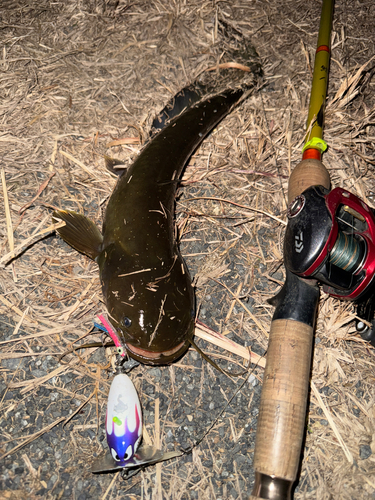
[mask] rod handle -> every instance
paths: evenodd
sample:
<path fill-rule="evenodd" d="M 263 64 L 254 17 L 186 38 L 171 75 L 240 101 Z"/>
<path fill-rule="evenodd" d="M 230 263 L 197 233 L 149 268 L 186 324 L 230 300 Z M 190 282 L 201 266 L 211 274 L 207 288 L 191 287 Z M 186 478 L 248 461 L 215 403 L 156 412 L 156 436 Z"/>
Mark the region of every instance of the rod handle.
<path fill-rule="evenodd" d="M 329 172 L 321 161 L 316 159 L 307 159 L 301 161 L 294 169 L 290 176 L 288 188 L 288 204 L 292 202 L 294 198 L 310 187 L 316 185 L 321 185 L 330 190 L 330 179 Z"/>
<path fill-rule="evenodd" d="M 267 361 L 264 376 L 257 428 L 256 441 L 254 456 L 254 466 L 257 477 L 253 492 L 254 498 L 279 499 L 289 499 L 291 487 L 297 476 L 304 433 L 313 342 L 313 327 L 299 321 L 287 319 L 277 319 L 272 321 L 267 356 Z"/>

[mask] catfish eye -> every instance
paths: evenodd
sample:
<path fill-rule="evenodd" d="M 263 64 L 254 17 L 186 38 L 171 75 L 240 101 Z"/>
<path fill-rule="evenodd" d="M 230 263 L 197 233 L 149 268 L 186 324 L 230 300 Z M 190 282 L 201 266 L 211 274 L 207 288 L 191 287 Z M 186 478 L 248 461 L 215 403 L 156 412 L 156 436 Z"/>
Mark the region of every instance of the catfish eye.
<path fill-rule="evenodd" d="M 123 323 L 125 327 L 130 327 L 132 323 L 130 318 L 126 317 L 123 318 Z"/>

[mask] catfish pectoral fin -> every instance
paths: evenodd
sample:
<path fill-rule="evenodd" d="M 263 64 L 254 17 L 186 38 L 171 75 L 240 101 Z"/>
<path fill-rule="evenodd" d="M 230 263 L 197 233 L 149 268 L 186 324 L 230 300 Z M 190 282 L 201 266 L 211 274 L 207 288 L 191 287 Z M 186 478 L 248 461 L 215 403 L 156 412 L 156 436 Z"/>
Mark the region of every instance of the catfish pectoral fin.
<path fill-rule="evenodd" d="M 73 211 L 59 210 L 53 212 L 53 222 L 65 221 L 66 225 L 56 230 L 63 240 L 75 249 L 80 252 L 95 260 L 98 256 L 101 250 L 101 246 L 103 239 L 102 234 L 94 223 L 86 217 Z"/>
<path fill-rule="evenodd" d="M 127 167 L 125 166 L 123 161 L 104 155 L 105 165 L 108 171 L 115 175 L 120 176 L 123 172 L 127 170 Z M 119 169 L 119 165 L 123 165 L 123 167 Z"/>

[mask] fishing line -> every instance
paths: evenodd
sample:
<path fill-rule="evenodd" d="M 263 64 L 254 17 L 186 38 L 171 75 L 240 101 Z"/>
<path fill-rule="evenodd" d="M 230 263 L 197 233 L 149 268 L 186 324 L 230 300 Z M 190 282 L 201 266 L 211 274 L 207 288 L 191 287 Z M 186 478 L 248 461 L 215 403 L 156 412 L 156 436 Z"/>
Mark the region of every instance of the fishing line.
<path fill-rule="evenodd" d="M 268 137 L 273 151 L 274 165 L 277 171 L 277 178 L 279 182 L 280 186 L 280 190 L 283 196 L 284 200 L 285 206 L 287 206 L 287 201 L 285 191 L 283 185 L 282 180 L 284 176 L 281 172 L 281 167 L 278 166 L 278 160 L 277 162 L 278 155 L 277 150 L 275 147 L 270 131 L 270 127 L 265 109 L 264 101 L 263 97 L 261 93 L 259 93 L 261 102 L 261 105 L 264 117 L 265 123 L 266 121 Z M 288 146 L 289 148 L 289 143 Z"/>
<path fill-rule="evenodd" d="M 259 367 L 260 360 L 263 359 L 266 354 L 265 352 L 259 359 L 252 370 L 249 373 L 244 380 L 235 391 L 224 407 L 219 412 L 214 420 L 204 432 L 202 436 L 193 443 L 190 447 L 186 448 L 180 448 L 184 454 L 188 454 L 192 452 L 192 450 L 202 443 L 202 442 L 208 435 L 213 428 L 224 413 L 233 400 L 242 389 L 249 380 L 250 376 L 254 373 L 255 369 Z"/>

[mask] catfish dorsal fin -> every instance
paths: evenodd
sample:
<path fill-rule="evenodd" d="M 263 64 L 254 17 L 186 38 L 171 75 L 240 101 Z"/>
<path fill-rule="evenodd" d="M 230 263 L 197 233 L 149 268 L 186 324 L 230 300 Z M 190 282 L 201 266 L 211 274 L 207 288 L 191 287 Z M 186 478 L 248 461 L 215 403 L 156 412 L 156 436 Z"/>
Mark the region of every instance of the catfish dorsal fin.
<path fill-rule="evenodd" d="M 54 223 L 62 221 L 65 222 L 65 226 L 61 227 L 56 230 L 63 240 L 76 250 L 95 260 L 100 253 L 103 239 L 102 234 L 94 223 L 86 217 L 73 211 L 61 210 L 57 210 L 53 212 L 53 221 Z"/>

